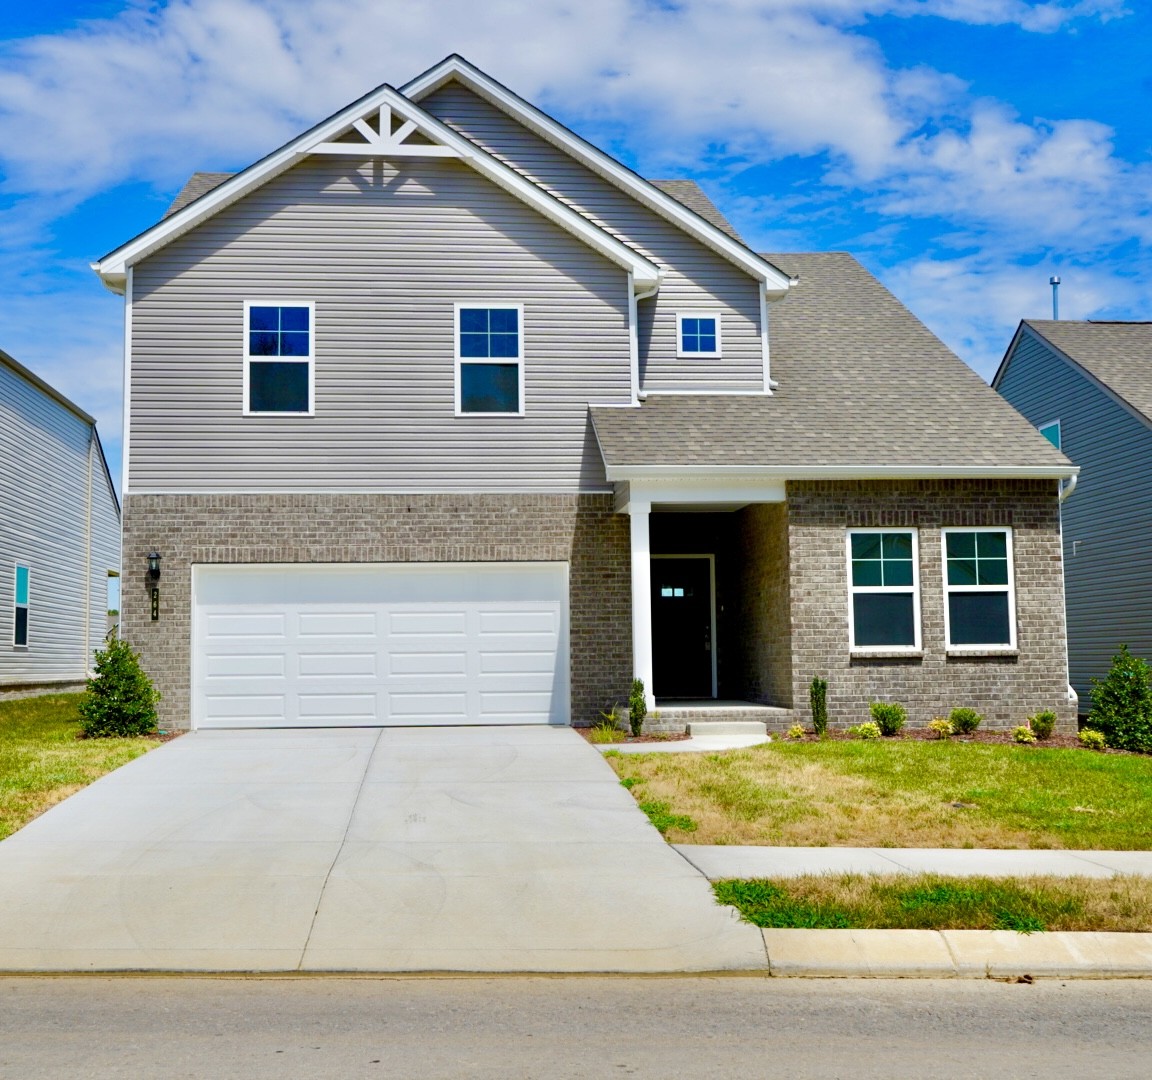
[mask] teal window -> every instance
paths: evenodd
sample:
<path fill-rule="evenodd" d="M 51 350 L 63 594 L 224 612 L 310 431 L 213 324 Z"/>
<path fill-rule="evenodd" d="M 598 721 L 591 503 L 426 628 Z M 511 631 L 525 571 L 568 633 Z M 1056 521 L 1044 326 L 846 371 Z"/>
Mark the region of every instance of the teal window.
<path fill-rule="evenodd" d="M 953 649 L 988 647 L 1011 648 L 1015 646 L 1014 606 L 1011 532 L 1008 528 L 943 529 L 945 572 L 947 645 Z"/>
<path fill-rule="evenodd" d="M 251 414 L 310 414 L 313 410 L 313 364 L 314 312 L 312 302 L 246 302 L 245 307 L 246 370 L 245 375 L 245 412 Z"/>
<path fill-rule="evenodd" d="M 496 306 L 477 306 L 458 304 L 456 308 L 457 366 L 457 393 L 456 410 L 458 414 L 519 414 L 523 412 L 523 311 L 520 305 Z"/>
<path fill-rule="evenodd" d="M 720 326 L 720 315 L 715 312 L 679 313 L 677 317 L 677 355 L 681 357 L 716 357 L 721 355 Z"/>
<path fill-rule="evenodd" d="M 1059 419 L 1039 426 L 1038 431 L 1045 438 L 1054 446 L 1058 449 L 1062 449 L 1061 434 L 1061 425 Z"/>
<path fill-rule="evenodd" d="M 24 565 L 16 564 L 15 571 L 14 619 L 13 645 L 23 647 L 28 645 L 30 598 L 30 568 Z"/>
<path fill-rule="evenodd" d="M 918 649 L 920 643 L 917 560 L 917 536 L 915 530 L 860 529 L 848 531 L 848 548 L 851 614 L 851 647 L 855 649 Z"/>

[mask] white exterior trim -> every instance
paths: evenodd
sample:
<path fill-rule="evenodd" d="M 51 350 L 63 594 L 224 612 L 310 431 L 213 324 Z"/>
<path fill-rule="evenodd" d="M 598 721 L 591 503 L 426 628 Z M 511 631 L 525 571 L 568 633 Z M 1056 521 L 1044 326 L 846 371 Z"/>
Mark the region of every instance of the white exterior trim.
<path fill-rule="evenodd" d="M 983 654 L 993 651 L 1017 650 L 1017 627 L 1015 597 L 1015 585 L 1013 528 L 1009 526 L 956 526 L 940 528 L 941 565 L 944 600 L 945 647 L 948 654 Z M 1006 538 L 1007 576 L 1007 585 L 949 585 L 948 578 L 947 536 L 956 533 L 1004 533 Z M 1007 593 L 1009 632 L 1010 641 L 1006 643 L 953 644 L 951 638 L 949 598 L 953 592 Z"/>
<path fill-rule="evenodd" d="M 284 299 L 256 299 L 243 301 L 243 382 L 242 414 L 246 417 L 266 418 L 271 417 L 311 417 L 315 415 L 315 377 L 316 333 L 315 302 L 310 300 Z M 309 351 L 306 357 L 296 356 L 253 356 L 249 351 L 250 340 L 249 336 L 250 314 L 251 307 L 286 307 L 307 308 L 309 312 Z M 308 411 L 294 411 L 250 410 L 250 371 L 251 363 L 276 362 L 306 364 L 308 371 Z"/>
<path fill-rule="evenodd" d="M 653 560 L 668 559 L 707 559 L 709 563 L 710 613 L 710 624 L 711 698 L 714 700 L 718 698 L 718 659 L 717 636 L 717 608 L 716 585 L 715 554 L 686 553 L 684 554 L 654 554 L 649 557 Z"/>
<path fill-rule="evenodd" d="M 739 466 L 627 465 L 606 465 L 606 478 L 613 481 L 691 476 L 715 481 L 727 478 L 750 480 L 776 481 L 812 479 L 1066 479 L 1079 473 L 1079 466 L 895 466 L 873 465 L 845 466 Z"/>
<path fill-rule="evenodd" d="M 645 701 L 650 710 L 656 709 L 653 691 L 653 652 L 651 598 L 650 504 L 634 500 L 627 509 L 630 519 L 630 560 L 632 616 L 633 678 L 643 680 Z"/>
<path fill-rule="evenodd" d="M 123 342 L 124 353 L 123 358 L 122 455 L 121 490 L 125 498 L 129 493 L 130 435 L 131 429 L 131 394 L 132 390 L 131 365 L 133 342 L 133 271 L 130 266 L 126 272 L 124 293 L 125 305 L 125 318 Z"/>
<path fill-rule="evenodd" d="M 895 654 L 919 655 L 922 651 L 922 641 L 918 527 L 854 527 L 846 529 L 845 539 L 847 566 L 849 647 L 852 654 L 866 656 L 870 654 L 890 655 Z M 912 572 L 913 580 L 911 586 L 855 586 L 852 579 L 852 536 L 859 534 L 888 534 L 905 533 L 912 535 Z M 910 645 L 863 645 L 856 642 L 854 598 L 857 594 L 902 595 L 911 593 L 913 601 L 913 617 L 914 643 Z"/>
<path fill-rule="evenodd" d="M 454 404 L 455 416 L 459 418 L 482 418 L 523 417 L 525 413 L 525 334 L 524 303 L 489 299 L 454 303 Z M 517 310 L 518 316 L 517 355 L 513 357 L 462 357 L 460 349 L 460 310 L 473 309 L 484 309 Z M 518 408 L 516 412 L 464 412 L 461 407 L 461 367 L 467 364 L 498 364 L 509 365 L 515 363 L 518 373 Z"/>
<path fill-rule="evenodd" d="M 752 480 L 719 483 L 690 475 L 682 475 L 674 478 L 616 483 L 616 512 L 631 512 L 627 509 L 633 502 L 643 505 L 662 505 L 741 506 L 753 503 L 785 502 L 785 485 L 783 481 L 756 482 Z"/>
<path fill-rule="evenodd" d="M 466 164 L 578 238 L 623 269 L 633 272 L 636 288 L 658 285 L 661 277 L 658 266 L 427 113 L 386 84 L 301 135 L 92 264 L 92 268 L 112 291 L 123 292 L 128 268 L 315 152 L 316 148 L 353 129 L 357 121 L 386 107 L 415 125 L 415 129 L 441 145 L 453 149 Z M 359 150 L 363 157 L 373 157 L 373 149 L 366 144 Z"/>
<path fill-rule="evenodd" d="M 455 53 L 403 86 L 402 91 L 410 100 L 418 102 L 454 78 L 540 136 L 565 151 L 590 168 L 699 240 L 764 284 L 767 294 L 775 299 L 786 295 L 792 283 L 779 269 L 643 178 L 527 102 Z"/>
<path fill-rule="evenodd" d="M 676 312 L 676 358 L 722 358 L 722 312 L 718 309 L 710 308 L 695 310 L 680 310 Z M 683 325 L 684 319 L 714 319 L 716 346 L 713 351 L 686 351 L 683 347 Z"/>

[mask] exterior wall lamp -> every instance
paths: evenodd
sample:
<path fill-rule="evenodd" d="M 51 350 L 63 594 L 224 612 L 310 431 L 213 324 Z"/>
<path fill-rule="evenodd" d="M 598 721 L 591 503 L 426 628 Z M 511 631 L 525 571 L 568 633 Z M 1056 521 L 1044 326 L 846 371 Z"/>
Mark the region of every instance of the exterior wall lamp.
<path fill-rule="evenodd" d="M 147 555 L 148 571 L 149 577 L 154 581 L 159 579 L 161 572 L 160 567 L 161 555 L 154 550 Z"/>

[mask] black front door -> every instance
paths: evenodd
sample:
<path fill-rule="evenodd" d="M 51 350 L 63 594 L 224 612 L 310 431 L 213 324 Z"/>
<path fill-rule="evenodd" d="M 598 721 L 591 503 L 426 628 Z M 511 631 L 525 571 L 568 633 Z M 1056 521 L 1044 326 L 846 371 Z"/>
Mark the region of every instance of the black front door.
<path fill-rule="evenodd" d="M 711 563 L 709 558 L 668 557 L 651 559 L 654 695 L 665 698 L 709 698 L 713 697 Z"/>

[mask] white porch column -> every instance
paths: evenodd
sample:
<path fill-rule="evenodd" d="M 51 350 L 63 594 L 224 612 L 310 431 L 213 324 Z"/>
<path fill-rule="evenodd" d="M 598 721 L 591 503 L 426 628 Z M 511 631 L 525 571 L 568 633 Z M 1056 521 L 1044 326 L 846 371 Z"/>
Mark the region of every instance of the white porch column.
<path fill-rule="evenodd" d="M 631 553 L 632 638 L 633 646 L 633 677 L 643 680 L 648 708 L 654 710 L 651 582 L 650 561 L 650 532 L 649 528 L 651 505 L 649 501 L 631 500 L 628 507 L 630 518 Z"/>

